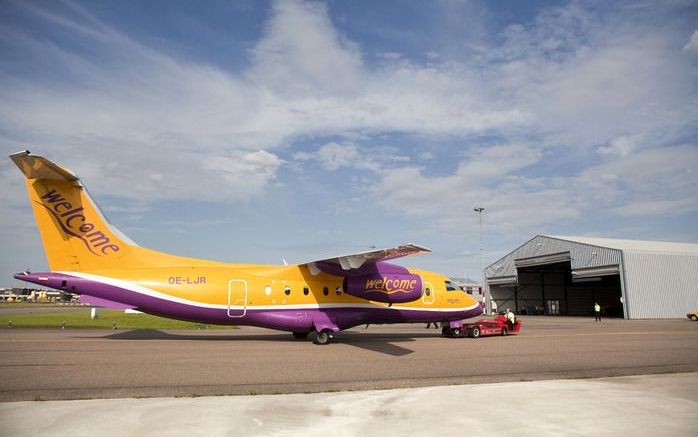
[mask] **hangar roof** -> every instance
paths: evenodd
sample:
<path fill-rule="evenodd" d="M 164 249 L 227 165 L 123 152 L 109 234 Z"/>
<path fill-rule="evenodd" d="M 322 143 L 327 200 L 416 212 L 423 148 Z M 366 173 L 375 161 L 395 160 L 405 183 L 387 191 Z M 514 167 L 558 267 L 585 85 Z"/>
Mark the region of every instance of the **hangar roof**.
<path fill-rule="evenodd" d="M 690 243 L 668 242 L 658 241 L 634 240 L 590 237 L 564 236 L 553 236 L 551 235 L 547 237 L 584 244 L 626 251 L 668 252 L 673 253 L 685 253 L 698 254 L 698 244 Z"/>
<path fill-rule="evenodd" d="M 505 278 L 504 281 L 515 281 L 517 274 L 517 268 L 534 265 L 547 264 L 569 260 L 573 273 L 579 273 L 593 271 L 598 273 L 599 269 L 606 270 L 610 267 L 621 265 L 623 252 L 655 254 L 679 254 L 693 256 L 698 255 L 698 244 L 632 240 L 589 237 L 538 235 L 485 268 L 487 278 Z"/>

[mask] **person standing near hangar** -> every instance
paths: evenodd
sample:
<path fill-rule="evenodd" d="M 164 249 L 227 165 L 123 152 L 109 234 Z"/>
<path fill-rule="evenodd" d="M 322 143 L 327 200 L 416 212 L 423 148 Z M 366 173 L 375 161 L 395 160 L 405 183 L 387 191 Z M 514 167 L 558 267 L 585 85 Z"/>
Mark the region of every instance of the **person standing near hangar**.
<path fill-rule="evenodd" d="M 515 314 L 510 310 L 512 309 L 507 308 L 506 311 L 505 315 L 510 330 L 513 330 L 516 322 L 516 318 Z"/>

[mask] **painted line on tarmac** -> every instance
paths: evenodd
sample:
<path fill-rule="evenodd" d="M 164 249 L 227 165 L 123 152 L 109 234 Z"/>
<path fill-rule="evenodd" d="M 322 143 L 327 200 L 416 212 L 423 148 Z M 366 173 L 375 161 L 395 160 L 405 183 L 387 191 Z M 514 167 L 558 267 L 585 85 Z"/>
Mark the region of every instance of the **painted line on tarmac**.
<path fill-rule="evenodd" d="M 13 367 L 18 367 L 22 368 L 27 367 L 45 367 L 68 366 L 76 366 L 79 364 L 71 363 L 56 363 L 36 364 L 27 363 L 25 364 L 0 364 L 0 368 L 8 367 L 12 368 Z"/>
<path fill-rule="evenodd" d="M 521 336 L 527 338 L 538 337 L 558 337 L 581 336 L 602 336 L 625 335 L 694 335 L 698 335 L 698 332 L 685 332 L 663 331 L 640 331 L 636 332 L 622 332 L 600 333 L 575 333 L 561 334 L 523 335 Z"/>
<path fill-rule="evenodd" d="M 102 338 L 94 339 L 53 339 L 47 338 L 45 339 L 0 339 L 0 343 L 9 343 L 32 342 L 49 342 L 53 343 L 74 342 L 95 342 L 108 340 L 111 341 L 131 341 L 129 340 L 115 340 Z M 171 341 L 169 340 L 146 340 L 149 341 Z"/>

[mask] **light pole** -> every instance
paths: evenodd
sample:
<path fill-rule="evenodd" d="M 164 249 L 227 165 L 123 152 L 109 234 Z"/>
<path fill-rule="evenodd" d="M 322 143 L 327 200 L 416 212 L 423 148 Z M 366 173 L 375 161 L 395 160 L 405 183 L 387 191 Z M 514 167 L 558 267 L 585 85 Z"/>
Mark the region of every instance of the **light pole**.
<path fill-rule="evenodd" d="M 483 299 L 485 300 L 486 308 L 486 312 L 490 313 L 489 312 L 489 304 L 488 297 L 486 294 L 486 288 L 485 284 L 486 280 L 483 263 L 484 261 L 484 250 L 482 240 L 482 212 L 486 209 L 483 207 L 476 207 L 472 210 L 478 214 L 479 222 L 479 235 L 480 257 L 480 271 L 482 276 L 482 282 L 481 289 L 483 293 Z"/>

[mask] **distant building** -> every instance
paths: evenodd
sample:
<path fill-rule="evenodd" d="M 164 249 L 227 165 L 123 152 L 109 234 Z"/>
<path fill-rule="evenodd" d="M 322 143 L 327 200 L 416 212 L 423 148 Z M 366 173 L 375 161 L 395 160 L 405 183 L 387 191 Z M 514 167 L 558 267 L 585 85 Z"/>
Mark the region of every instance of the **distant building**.
<path fill-rule="evenodd" d="M 14 288 L 0 288 L 0 301 L 9 302 L 25 301 L 30 302 L 71 302 L 75 300 L 75 295 L 71 293 L 56 290 L 44 289 L 20 288 L 16 287 Z"/>
<path fill-rule="evenodd" d="M 477 281 L 473 280 L 469 278 L 451 278 L 452 282 L 457 286 L 464 290 L 478 300 L 482 300 L 483 292 L 481 283 Z"/>
<path fill-rule="evenodd" d="M 485 310 L 486 301 L 485 296 L 485 292 L 483 289 L 482 284 L 478 282 L 469 278 L 451 278 L 452 282 L 457 286 L 464 290 L 482 305 L 483 311 Z"/>
<path fill-rule="evenodd" d="M 593 304 L 598 301 L 604 315 L 632 319 L 683 318 L 689 310 L 698 309 L 698 244 L 583 237 L 552 236 L 538 235 L 487 267 L 486 276 L 492 299 L 500 307 L 510 307 L 523 314 L 584 316 L 593 314 Z"/>

